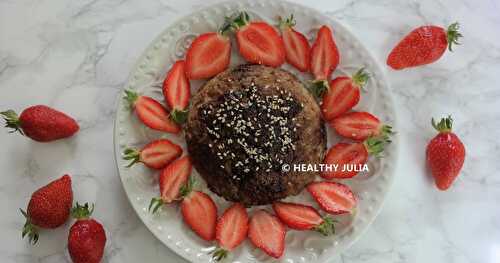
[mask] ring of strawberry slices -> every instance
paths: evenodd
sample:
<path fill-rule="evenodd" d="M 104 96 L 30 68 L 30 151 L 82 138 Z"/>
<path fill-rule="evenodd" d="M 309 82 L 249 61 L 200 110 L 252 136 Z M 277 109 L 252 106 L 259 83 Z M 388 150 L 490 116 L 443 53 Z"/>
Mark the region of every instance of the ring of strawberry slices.
<path fill-rule="evenodd" d="M 337 134 L 353 142 L 340 142 L 329 149 L 324 159 L 324 164 L 348 165 L 361 165 L 366 163 L 370 155 L 378 157 L 390 141 L 391 127 L 383 123 L 375 116 L 367 112 L 356 112 L 350 110 L 358 104 L 363 87 L 370 77 L 362 67 L 352 76 L 340 76 L 331 80 L 331 75 L 340 62 L 340 55 L 331 28 L 325 25 L 319 28 L 314 42 L 310 45 L 306 37 L 294 28 L 296 22 L 292 15 L 284 20 L 280 18 L 278 28 L 261 21 L 252 21 L 246 12 L 240 12 L 227 18 L 220 30 L 201 34 L 194 39 L 186 53 L 185 60 L 176 61 L 167 73 L 162 89 L 167 107 L 153 98 L 125 90 L 125 98 L 141 122 L 151 129 L 176 134 L 180 132 L 187 117 L 190 95 L 190 80 L 208 79 L 228 68 L 231 54 L 231 37 L 235 37 L 239 54 L 250 63 L 279 67 L 286 62 L 305 74 L 312 73 L 313 79 L 309 86 L 312 93 L 318 98 L 323 118 Z M 275 258 L 280 258 L 284 252 L 287 227 L 291 229 L 315 231 L 327 236 L 335 233 L 335 221 L 332 217 L 323 215 L 315 208 L 306 204 L 292 203 L 279 201 L 272 204 L 272 210 L 260 209 L 249 215 L 246 208 L 240 203 L 234 203 L 218 217 L 216 205 L 209 195 L 195 189 L 196 182 L 191 178 L 192 164 L 188 155 L 184 155 L 181 147 L 167 139 L 157 139 L 139 149 L 126 148 L 123 159 L 131 161 L 127 168 L 139 162 L 152 169 L 160 170 L 159 182 L 160 194 L 151 200 L 149 211 L 155 214 L 164 204 L 179 203 L 184 221 L 199 237 L 207 241 L 215 241 L 217 246 L 212 253 L 214 260 L 222 260 L 248 237 L 254 246 Z M 334 215 L 354 213 L 357 202 L 356 196 L 347 185 L 329 180 L 351 178 L 357 175 L 357 171 L 329 171 L 320 174 L 325 181 L 312 182 L 306 188 L 324 213 Z"/>

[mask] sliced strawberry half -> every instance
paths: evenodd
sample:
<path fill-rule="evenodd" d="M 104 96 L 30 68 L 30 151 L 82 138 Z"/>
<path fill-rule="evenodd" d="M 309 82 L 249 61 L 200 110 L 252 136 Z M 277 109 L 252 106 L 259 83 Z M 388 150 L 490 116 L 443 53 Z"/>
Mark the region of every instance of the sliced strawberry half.
<path fill-rule="evenodd" d="M 273 205 L 273 209 L 280 220 L 289 227 L 293 229 L 300 230 L 312 230 L 317 231 L 326 236 L 336 233 L 335 232 L 333 221 L 330 217 L 322 217 L 316 209 L 310 206 L 299 204 L 283 202 L 275 202 Z"/>
<path fill-rule="evenodd" d="M 213 252 L 213 257 L 217 262 L 225 258 L 229 252 L 235 248 L 243 242 L 247 235 L 249 222 L 248 215 L 246 209 L 243 205 L 239 203 L 235 203 L 224 212 L 222 216 L 218 220 L 216 228 L 216 239 L 218 243 L 219 247 Z"/>
<path fill-rule="evenodd" d="M 175 134 L 180 132 L 181 128 L 172 120 L 171 120 L 169 112 L 157 101 L 150 97 L 146 96 L 138 95 L 137 93 L 127 90 L 125 91 L 126 95 L 125 98 L 128 102 L 131 109 L 134 109 L 139 119 L 147 126 L 152 129 L 166 132 Z"/>
<path fill-rule="evenodd" d="M 189 79 L 204 79 L 212 77 L 226 69 L 230 63 L 231 49 L 231 42 L 228 36 L 221 33 L 210 32 L 210 33 L 201 34 L 193 41 L 186 54 L 186 74 Z"/>
<path fill-rule="evenodd" d="M 307 186 L 307 189 L 312 196 L 323 210 L 328 213 L 333 214 L 337 214 L 352 213 L 357 203 L 357 200 L 354 194 L 348 186 L 339 183 L 333 182 L 313 182 Z"/>
<path fill-rule="evenodd" d="M 162 171 L 159 178 L 159 182 L 161 197 L 162 200 L 167 203 L 171 202 L 179 197 L 180 190 L 187 182 L 192 170 L 192 164 L 189 156 L 185 156 L 175 161 L 164 169 Z"/>
<path fill-rule="evenodd" d="M 336 68 L 340 61 L 340 55 L 337 47 L 335 43 L 331 29 L 327 25 L 322 25 L 317 34 L 316 39 L 312 46 L 311 51 L 311 62 L 310 69 L 316 80 L 328 80 L 331 74 Z"/>
<path fill-rule="evenodd" d="M 191 191 L 183 200 L 181 204 L 181 210 L 184 220 L 188 225 L 198 236 L 207 241 L 212 241 L 215 237 L 215 233 L 217 217 L 217 208 L 215 204 L 211 198 L 206 194 L 202 192 L 198 191 Z"/>
<path fill-rule="evenodd" d="M 180 61 L 175 62 L 169 72 L 168 72 L 163 84 L 163 93 L 168 106 L 171 110 L 171 118 L 177 123 L 182 123 L 186 121 L 187 115 L 187 108 L 189 104 L 190 94 L 190 85 L 189 81 L 186 76 L 185 68 L 185 64 L 183 60 L 178 60 Z"/>
<path fill-rule="evenodd" d="M 286 55 L 286 61 L 300 71 L 305 72 L 309 71 L 310 59 L 310 46 L 308 41 L 306 37 L 301 33 L 297 31 L 293 28 L 296 23 L 292 14 L 289 18 L 282 20 L 280 18 L 280 27 Z"/>
<path fill-rule="evenodd" d="M 326 179 L 341 178 L 349 178 L 353 177 L 359 173 L 354 170 L 351 171 L 343 170 L 343 165 L 360 165 L 365 164 L 368 158 L 368 152 L 366 148 L 363 143 L 338 143 L 330 148 L 324 160 L 323 164 L 337 165 L 337 169 L 328 170 L 321 173 L 321 177 Z"/>
<path fill-rule="evenodd" d="M 253 215 L 250 220 L 248 237 L 251 241 L 256 247 L 261 249 L 267 254 L 272 257 L 276 258 L 280 258 L 283 254 L 285 246 L 285 241 L 286 229 L 279 219 L 271 214 L 264 210 L 257 210 Z"/>
<path fill-rule="evenodd" d="M 249 15 L 245 12 L 241 12 L 236 17 L 228 18 L 222 30 L 231 30 L 236 31 L 236 38 L 238 45 L 240 54 L 249 62 L 257 64 L 261 64 L 273 67 L 277 67 L 283 64 L 286 56 L 283 42 L 277 31 L 270 25 L 261 21 L 249 22 Z"/>
<path fill-rule="evenodd" d="M 176 144 L 167 139 L 160 139 L 151 142 L 145 146 L 140 150 L 129 148 L 125 149 L 123 159 L 132 161 L 126 167 L 130 167 L 136 163 L 140 162 L 150 168 L 155 169 L 161 169 L 163 168 L 177 158 L 182 154 L 182 148 Z"/>
<path fill-rule="evenodd" d="M 344 76 L 338 77 L 331 81 L 328 89 L 322 98 L 321 109 L 324 119 L 328 121 L 348 111 L 358 104 L 360 97 L 360 88 L 368 81 L 369 76 L 362 67 L 352 77 Z"/>
<path fill-rule="evenodd" d="M 187 155 L 183 157 L 178 159 L 173 162 L 161 171 L 159 178 L 160 198 L 152 198 L 149 207 L 149 211 L 154 213 L 164 204 L 170 203 L 180 197 L 182 187 L 186 188 L 187 183 L 192 170 L 192 164 L 190 159 Z"/>
<path fill-rule="evenodd" d="M 388 125 L 384 125 L 378 118 L 371 114 L 367 112 L 350 112 L 333 119 L 330 123 L 331 127 L 341 136 L 355 140 L 361 141 L 366 139 L 370 137 L 381 136 L 386 136 L 392 134 L 392 127 Z"/>
<path fill-rule="evenodd" d="M 367 162 L 369 155 L 373 155 L 377 157 L 382 153 L 386 145 L 391 142 L 388 136 L 381 136 L 377 137 L 370 137 L 362 143 L 338 143 L 330 148 L 323 162 L 324 164 L 337 165 L 337 170 L 333 169 L 321 172 L 321 177 L 328 179 L 339 178 L 337 179 L 351 178 L 358 174 L 358 171 L 354 170 L 351 171 L 342 169 L 345 165 L 356 166 L 363 165 Z"/>

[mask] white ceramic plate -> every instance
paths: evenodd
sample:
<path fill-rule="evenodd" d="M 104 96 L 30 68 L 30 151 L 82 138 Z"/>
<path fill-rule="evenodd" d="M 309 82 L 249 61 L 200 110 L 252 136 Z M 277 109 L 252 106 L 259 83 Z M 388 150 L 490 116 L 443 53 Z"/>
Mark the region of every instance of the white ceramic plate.
<path fill-rule="evenodd" d="M 341 63 L 334 76 L 341 74 L 351 74 L 363 65 L 372 76 L 360 101 L 354 110 L 365 110 L 373 113 L 383 121 L 396 127 L 396 115 L 387 82 L 379 65 L 367 49 L 346 27 L 333 18 L 326 16 L 315 10 L 292 3 L 268 0 L 249 0 L 247 1 L 232 1 L 211 6 L 182 18 L 162 32 L 145 51 L 132 71 L 126 89 L 134 90 L 162 101 L 161 84 L 167 71 L 176 60 L 183 58 L 186 49 L 197 34 L 216 30 L 222 23 L 224 17 L 239 11 L 247 11 L 253 19 L 260 19 L 276 25 L 278 15 L 285 16 L 293 13 L 297 21 L 296 28 L 312 40 L 319 26 L 326 23 L 332 28 L 341 56 Z M 157 180 L 159 174 L 140 165 L 125 169 L 126 161 L 122 160 L 122 153 L 125 147 L 132 146 L 139 147 L 154 139 L 162 137 L 168 138 L 186 148 L 183 135 L 174 135 L 156 132 L 147 128 L 139 122 L 135 115 L 131 113 L 121 98 L 117 107 L 114 136 L 115 155 L 120 176 L 127 195 L 138 215 L 155 236 L 171 249 L 186 259 L 193 262 L 209 262 L 211 257 L 207 253 L 213 248 L 214 243 L 205 242 L 196 236 L 183 222 L 177 204 L 164 206 L 160 213 L 151 216 L 147 209 L 151 198 L 159 195 Z M 287 234 L 285 254 L 277 262 L 326 262 L 343 251 L 354 242 L 376 217 L 392 181 L 397 160 L 397 141 L 395 137 L 393 143 L 387 148 L 383 159 L 370 158 L 369 163 L 370 172 L 361 174 L 352 179 L 341 181 L 351 186 L 360 200 L 355 216 L 337 216 L 337 234 L 326 238 L 315 232 L 289 230 Z M 274 260 L 255 248 L 247 240 L 231 254 L 226 262 L 254 262 Z M 205 185 L 198 186 L 205 192 L 209 193 L 218 206 L 219 214 L 230 204 L 209 191 Z M 304 190 L 300 195 L 288 198 L 285 200 L 316 205 Z M 236 51 L 236 43 L 233 42 L 232 65 L 244 63 Z M 328 146 L 340 141 L 338 137 L 328 128 Z M 298 72 L 288 65 L 282 67 L 291 71 L 304 80 L 310 77 Z M 196 91 L 203 81 L 192 82 L 192 93 Z M 195 170 L 192 176 L 199 177 Z"/>

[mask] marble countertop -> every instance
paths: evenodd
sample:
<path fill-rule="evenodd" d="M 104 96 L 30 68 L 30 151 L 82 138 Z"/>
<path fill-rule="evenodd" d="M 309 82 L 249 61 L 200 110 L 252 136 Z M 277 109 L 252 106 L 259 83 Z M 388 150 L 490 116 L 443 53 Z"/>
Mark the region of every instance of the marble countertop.
<path fill-rule="evenodd" d="M 399 72 L 386 69 L 398 109 L 401 148 L 396 180 L 381 213 L 374 223 L 355 245 L 331 262 L 356 263 L 366 262 L 401 263 L 425 262 L 490 263 L 500 262 L 500 177 L 497 173 L 500 169 L 500 87 L 497 79 L 500 75 L 500 3 L 495 1 L 439 0 L 406 1 L 322 0 L 318 1 L 300 1 L 340 20 L 351 27 L 356 35 L 369 47 L 380 61 L 384 61 L 392 45 L 411 28 L 428 23 L 446 25 L 459 20 L 464 37 L 460 46 L 433 65 Z M 42 262 L 69 262 L 66 250 L 67 226 L 42 234 L 40 243 L 32 248 L 21 236 L 22 217 L 17 208 L 25 207 L 32 190 L 65 173 L 72 174 L 75 188 L 75 200 L 96 202 L 95 216 L 106 226 L 108 241 L 104 262 L 184 262 L 153 237 L 133 211 L 123 191 L 114 163 L 112 135 L 116 99 L 135 61 L 151 40 L 172 21 L 196 9 L 212 4 L 213 0 L 155 1 L 127 0 L 0 0 L 0 109 L 12 108 L 18 111 L 32 104 L 46 104 L 67 112 L 79 121 L 82 130 L 74 138 L 44 145 L 0 130 L 0 165 L 1 169 L 0 196 L 0 261 L 5 263 Z M 434 134 L 429 119 L 452 113 L 455 120 L 455 131 L 463 140 L 468 150 L 462 174 L 448 192 L 437 191 L 425 166 L 425 145 Z"/>

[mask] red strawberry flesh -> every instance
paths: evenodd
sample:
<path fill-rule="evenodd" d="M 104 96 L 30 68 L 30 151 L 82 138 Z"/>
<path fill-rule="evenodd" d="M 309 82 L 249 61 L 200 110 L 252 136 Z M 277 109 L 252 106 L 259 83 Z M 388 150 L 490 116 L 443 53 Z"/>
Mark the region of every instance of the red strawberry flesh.
<path fill-rule="evenodd" d="M 306 37 L 292 28 L 288 28 L 283 30 L 282 36 L 284 45 L 286 52 L 286 58 L 287 62 L 302 72 L 306 72 L 309 70 L 310 58 L 310 49 L 308 41 Z"/>
<path fill-rule="evenodd" d="M 159 178 L 159 182 L 161 198 L 165 203 L 169 203 L 178 198 L 179 196 L 180 188 L 187 183 L 187 182 L 192 170 L 192 165 L 189 157 L 185 156 L 173 162 L 165 168 L 162 171 Z"/>
<path fill-rule="evenodd" d="M 382 131 L 383 126 L 378 118 L 371 114 L 367 112 L 350 112 L 333 119 L 330 123 L 337 133 L 342 136 L 348 138 L 361 141 L 366 139 L 369 137 L 380 135 Z"/>
<path fill-rule="evenodd" d="M 174 143 L 167 139 L 160 139 L 152 142 L 147 145 L 141 150 L 140 157 L 140 161 L 149 167 L 155 169 L 160 169 L 164 167 L 180 156 L 182 153 L 182 148 Z"/>
<path fill-rule="evenodd" d="M 283 254 L 285 246 L 284 242 L 285 240 L 286 230 L 284 225 L 280 222 L 278 218 L 270 214 L 264 210 L 257 210 L 253 215 L 250 220 L 249 231 L 249 237 L 251 241 L 256 247 L 261 249 L 267 254 L 272 257 L 276 258 L 280 258 Z"/>
<path fill-rule="evenodd" d="M 280 220 L 284 223 L 289 227 L 293 229 L 302 230 L 310 230 L 324 222 L 320 215 L 313 207 L 304 205 L 289 203 L 281 202 L 277 202 L 273 204 L 273 209 Z"/>
<path fill-rule="evenodd" d="M 286 56 L 282 39 L 273 27 L 264 22 L 251 22 L 251 23 L 242 27 L 237 31 L 236 36 L 240 53 L 246 60 L 252 63 L 261 64 L 274 67 L 277 67 L 284 63 Z"/>
<path fill-rule="evenodd" d="M 333 182 L 315 182 L 308 185 L 307 189 L 316 201 L 325 212 L 332 214 L 338 214 L 351 213 L 355 207 L 357 203 L 356 198 L 353 193 L 348 186 L 339 183 Z"/>
<path fill-rule="evenodd" d="M 190 85 L 189 81 L 186 76 L 185 69 L 185 64 L 183 60 L 178 60 L 172 67 L 168 73 L 164 81 L 163 86 L 163 93 L 166 101 L 171 110 L 185 110 L 189 104 L 190 92 Z"/>
<path fill-rule="evenodd" d="M 199 35 L 192 43 L 187 52 L 186 59 L 186 74 L 189 79 L 203 79 L 212 77 L 226 69 L 229 65 L 231 52 L 231 43 L 229 37 L 216 33 L 212 32 Z"/>
<path fill-rule="evenodd" d="M 333 38 L 333 34 L 331 30 L 328 26 L 323 25 L 319 30 L 317 34 L 316 39 L 312 46 L 311 51 L 311 62 L 310 69 L 316 80 L 329 80 L 331 73 L 335 70 L 339 63 L 340 59 L 340 55 L 337 47 Z"/>
<path fill-rule="evenodd" d="M 293 27 L 296 23 L 292 14 L 289 18 L 285 19 L 280 19 L 280 28 L 282 33 L 282 37 L 286 55 L 286 61 L 297 69 L 302 72 L 306 72 L 309 70 L 310 60 L 310 46 L 308 41 L 306 37 L 301 33 L 295 30 Z"/>
<path fill-rule="evenodd" d="M 212 241 L 215 237 L 215 232 L 217 216 L 217 208 L 215 204 L 212 200 L 207 194 L 197 191 L 192 191 L 188 196 L 184 198 L 181 204 L 181 210 L 184 220 L 187 224 L 198 236 L 207 241 Z"/>
<path fill-rule="evenodd" d="M 135 109 L 137 114 L 139 118 L 144 124 L 152 129 L 172 133 L 177 133 L 180 131 L 180 127 L 170 118 L 169 114 L 165 108 L 157 101 L 150 97 L 144 96 L 140 96 L 135 103 Z"/>
<path fill-rule="evenodd" d="M 328 121 L 348 111 L 358 103 L 360 99 L 360 92 L 359 87 L 353 87 L 351 78 L 344 76 L 336 78 L 330 82 L 330 87 L 326 94 L 323 97 L 321 108 L 323 115 L 324 119 Z"/>
<path fill-rule="evenodd" d="M 224 249 L 229 251 L 233 249 L 243 242 L 247 235 L 248 229 L 248 225 L 249 221 L 246 209 L 243 205 L 239 203 L 235 203 L 225 211 L 218 221 L 216 229 L 216 239 L 220 247 Z"/>
<path fill-rule="evenodd" d="M 343 171 L 343 166 L 346 165 L 356 165 L 354 166 L 365 164 L 368 159 L 368 153 L 366 148 L 363 143 L 338 143 L 330 148 L 325 158 L 324 162 L 325 164 L 338 165 L 337 169 L 333 169 L 330 171 L 323 171 L 321 174 L 322 177 L 326 179 L 341 178 L 350 178 L 358 174 L 357 170 L 347 171 Z"/>

